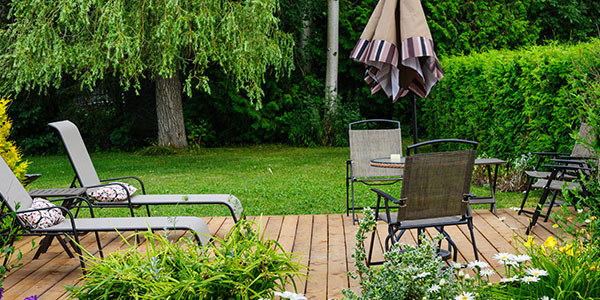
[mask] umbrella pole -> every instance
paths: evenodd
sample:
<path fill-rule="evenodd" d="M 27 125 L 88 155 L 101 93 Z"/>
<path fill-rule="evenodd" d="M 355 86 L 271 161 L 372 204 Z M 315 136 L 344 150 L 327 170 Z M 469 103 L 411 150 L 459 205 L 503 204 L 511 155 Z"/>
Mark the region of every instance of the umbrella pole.
<path fill-rule="evenodd" d="M 416 101 L 417 101 L 415 92 L 411 94 L 413 94 L 413 106 L 412 110 L 413 114 L 413 140 L 414 144 L 418 143 L 418 134 L 417 123 L 418 125 L 417 118 L 417 106 Z M 416 148 L 414 153 L 418 153 L 418 148 Z"/>

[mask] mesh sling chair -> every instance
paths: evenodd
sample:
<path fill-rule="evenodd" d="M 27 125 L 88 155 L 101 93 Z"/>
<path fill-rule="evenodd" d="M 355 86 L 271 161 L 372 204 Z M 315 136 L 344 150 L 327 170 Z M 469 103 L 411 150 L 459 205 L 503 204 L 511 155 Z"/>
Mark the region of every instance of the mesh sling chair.
<path fill-rule="evenodd" d="M 425 228 L 432 227 L 443 234 L 448 243 L 448 251 L 441 251 L 440 255 L 445 258 L 449 258 L 454 249 L 454 260 L 457 260 L 457 248 L 451 238 L 444 230 L 445 226 L 466 224 L 469 229 L 475 258 L 478 260 L 478 256 L 469 201 L 471 197 L 470 188 L 476 151 L 477 142 L 457 139 L 442 139 L 428 141 L 408 146 L 400 199 L 395 198 L 386 193 L 376 189 L 372 189 L 378 196 L 375 219 L 382 220 L 388 224 L 388 234 L 385 240 L 385 250 L 389 251 L 392 245 L 398 242 L 407 229 L 416 229 L 420 234 Z M 453 151 L 425 153 L 410 155 L 411 150 L 427 145 L 437 146 L 444 144 L 455 147 L 465 145 L 470 149 Z M 375 231 L 373 231 L 367 260 L 368 264 L 376 264 L 382 262 L 371 262 L 375 236 Z M 380 209 L 382 198 L 384 203 L 385 212 L 381 213 Z"/>
<path fill-rule="evenodd" d="M 528 178 L 527 185 L 524 195 L 518 214 L 526 213 L 532 215 L 537 211 L 537 207 L 534 211 L 524 209 L 528 197 L 532 189 L 550 189 L 552 192 L 552 199 L 549 204 L 547 212 L 545 215 L 545 221 L 547 221 L 556 200 L 560 186 L 555 182 L 553 186 L 549 185 L 546 187 L 549 178 L 557 164 L 556 159 L 582 160 L 589 159 L 595 156 L 594 152 L 590 145 L 596 138 L 592 132 L 592 128 L 587 123 L 583 122 L 580 127 L 576 141 L 570 154 L 569 153 L 547 152 L 533 152 L 533 154 L 538 156 L 534 169 L 525 172 Z M 558 172 L 553 180 L 561 180 L 561 186 L 563 181 L 571 181 L 577 178 L 576 169 L 566 168 L 560 168 L 560 172 Z M 581 162 L 575 161 L 570 165 L 577 167 L 581 167 Z"/>
<path fill-rule="evenodd" d="M 368 185 L 387 185 L 396 183 L 402 179 L 403 170 L 391 168 L 378 168 L 370 166 L 370 161 L 375 158 L 390 157 L 390 154 L 398 154 L 402 155 L 402 144 L 400 122 L 391 120 L 377 119 L 372 119 L 354 122 L 349 124 L 349 136 L 350 158 L 346 163 L 346 179 L 347 215 L 352 212 L 353 223 L 357 221 L 355 210 L 364 208 L 355 206 L 355 198 L 354 183 L 359 182 Z M 375 125 L 373 124 L 386 125 L 394 128 L 388 129 L 357 129 L 361 126 Z"/>
<path fill-rule="evenodd" d="M 595 176 L 596 168 L 594 168 L 590 162 L 581 160 L 563 159 L 554 159 L 550 161 L 556 164 L 547 166 L 553 169 L 552 170 L 550 176 L 546 179 L 540 180 L 535 184 L 539 184 L 543 190 L 542 194 L 536 207 L 533 213 L 526 231 L 526 235 L 530 233 L 533 227 L 537 222 L 540 217 L 545 217 L 545 221 L 547 221 L 550 213 L 550 209 L 546 215 L 542 214 L 542 208 L 545 204 L 551 192 L 554 194 L 549 205 L 550 208 L 553 206 L 557 193 L 561 191 L 566 191 L 580 194 L 583 196 L 589 196 L 590 193 L 584 184 L 581 184 L 578 179 L 584 178 L 586 181 Z M 566 181 L 561 179 L 562 174 L 565 174 L 566 172 L 570 172 L 570 176 L 577 178 L 577 179 Z"/>
<path fill-rule="evenodd" d="M 4 240 L 9 239 L 7 244 L 12 245 L 16 236 L 32 236 L 57 237 L 68 254 L 72 256 L 61 236 L 68 236 L 72 247 L 78 255 L 82 269 L 86 268 L 81 249 L 77 246 L 81 233 L 94 232 L 101 257 L 104 257 L 98 232 L 162 230 L 190 230 L 199 244 L 206 245 L 210 240 L 210 233 L 206 224 L 203 220 L 197 217 L 156 217 L 94 218 L 92 207 L 87 204 L 87 199 L 78 197 L 50 200 L 54 202 L 60 200 L 70 202 L 78 207 L 84 206 L 89 207 L 92 218 L 75 218 L 68 208 L 61 206 L 34 209 L 30 209 L 33 200 L 2 158 L 0 164 L 0 197 L 2 201 L 2 221 L 9 220 L 14 228 L 20 228 L 17 234 L 10 234 L 4 227 L 1 232 L 1 236 Z M 60 209 L 66 220 L 46 228 L 37 229 L 23 221 L 20 217 L 10 217 L 20 213 L 48 210 L 54 208 Z"/>
<path fill-rule="evenodd" d="M 235 222 L 238 222 L 243 216 L 243 207 L 238 198 L 230 194 L 176 194 L 160 195 L 146 194 L 143 182 L 138 178 L 133 176 L 105 179 L 100 179 L 97 173 L 78 129 L 74 123 L 65 120 L 48 124 L 57 129 L 64 145 L 75 173 L 75 177 L 70 187 L 74 187 L 77 180 L 81 187 L 92 188 L 104 186 L 103 182 L 108 182 L 125 179 L 132 179 L 137 180 L 141 187 L 142 195 L 128 195 L 127 201 L 102 202 L 96 201 L 92 203 L 94 206 L 107 207 L 128 207 L 132 216 L 134 216 L 134 212 L 133 208 L 139 206 L 145 206 L 148 216 L 150 216 L 149 205 L 169 205 L 192 204 L 213 204 L 226 206 L 229 210 Z"/>

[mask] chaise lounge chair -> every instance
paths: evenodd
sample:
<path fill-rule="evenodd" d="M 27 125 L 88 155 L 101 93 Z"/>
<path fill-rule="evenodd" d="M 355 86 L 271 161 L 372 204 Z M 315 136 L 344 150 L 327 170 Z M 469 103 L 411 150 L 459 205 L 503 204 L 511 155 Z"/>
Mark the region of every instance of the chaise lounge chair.
<path fill-rule="evenodd" d="M 133 176 L 105 179 L 100 180 L 97 174 L 79 131 L 75 124 L 66 120 L 48 124 L 58 130 L 60 137 L 61 137 L 75 173 L 75 177 L 70 187 L 75 187 L 75 181 L 78 181 L 81 187 L 94 188 L 108 185 L 103 183 L 117 180 L 130 179 L 137 180 L 141 186 L 142 195 L 128 195 L 127 200 L 123 201 L 107 202 L 93 201 L 92 204 L 99 207 L 129 207 L 132 216 L 134 216 L 133 208 L 139 206 L 145 206 L 149 217 L 150 213 L 149 205 L 170 205 L 193 204 L 208 204 L 225 205 L 229 210 L 233 218 L 234 222 L 238 222 L 243 216 L 243 207 L 238 198 L 230 194 L 179 194 L 157 195 L 146 194 L 143 182 L 138 178 Z"/>
<path fill-rule="evenodd" d="M 97 244 L 101 256 L 103 257 L 102 246 L 97 232 L 124 231 L 171 230 L 190 230 L 199 244 L 206 245 L 210 240 L 210 233 L 206 224 L 203 220 L 197 217 L 137 217 L 115 218 L 93 218 L 93 211 L 89 205 L 92 218 L 75 218 L 67 208 L 60 206 L 30 209 L 33 200 L 2 158 L 0 160 L 0 197 L 2 201 L 1 220 L 9 220 L 14 228 L 20 229 L 17 234 L 9 234 L 9 229 L 4 228 L 0 231 L 0 235 L 4 240 L 9 239 L 8 244 L 12 245 L 16 236 L 32 236 L 59 237 L 60 242 L 70 256 L 71 254 L 61 236 L 68 236 L 72 246 L 79 256 L 82 269 L 86 269 L 81 249 L 75 244 L 79 244 L 79 235 L 88 232 L 95 232 Z M 65 218 L 62 222 L 46 228 L 36 228 L 15 215 L 24 213 L 47 211 L 59 208 Z M 61 200 L 75 204 L 79 203 L 79 207 L 88 200 L 78 197 L 50 200 L 53 202 Z"/>

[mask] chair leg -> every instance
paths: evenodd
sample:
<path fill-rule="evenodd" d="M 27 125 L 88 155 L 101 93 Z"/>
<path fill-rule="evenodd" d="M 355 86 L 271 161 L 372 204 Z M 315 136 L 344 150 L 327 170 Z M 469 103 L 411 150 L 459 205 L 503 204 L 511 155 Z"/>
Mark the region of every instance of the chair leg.
<path fill-rule="evenodd" d="M 537 222 L 537 221 L 541 214 L 542 208 L 550 192 L 550 190 L 545 188 L 543 191 L 542 195 L 538 204 L 534 212 L 529 225 L 526 231 L 526 234 L 529 235 L 533 227 Z"/>
<path fill-rule="evenodd" d="M 473 249 L 474 251 L 474 255 L 476 260 L 479 260 L 474 233 L 474 228 L 472 219 L 469 219 L 468 222 L 468 227 L 469 229 L 472 242 Z"/>
<path fill-rule="evenodd" d="M 367 258 L 367 266 L 370 266 L 372 261 L 372 255 L 374 243 L 375 238 L 376 234 L 376 226 L 374 226 L 371 238 L 368 255 Z"/>
<path fill-rule="evenodd" d="M 520 208 L 518 212 L 518 215 L 521 215 L 522 211 L 523 213 L 524 206 L 526 202 L 529 192 L 530 192 L 533 181 L 533 177 L 529 177 L 526 190 Z"/>
<path fill-rule="evenodd" d="M 353 225 L 355 225 L 357 220 L 357 218 L 355 216 L 355 203 L 354 192 L 354 188 L 353 181 L 350 183 L 351 187 L 351 195 L 352 209 L 352 213 Z"/>
<path fill-rule="evenodd" d="M 102 246 L 101 241 L 99 235 L 99 234 L 96 230 L 95 235 L 97 244 L 99 252 L 101 258 L 104 259 L 103 249 Z"/>
<path fill-rule="evenodd" d="M 347 176 L 346 178 L 346 212 L 348 217 L 349 215 L 349 203 L 350 199 L 349 190 L 350 189 L 349 184 L 349 180 L 350 180 Z"/>
<path fill-rule="evenodd" d="M 146 205 L 147 215 L 149 217 L 151 217 L 151 214 L 150 210 L 149 205 Z"/>
<path fill-rule="evenodd" d="M 550 214 L 555 203 L 556 198 L 558 194 L 558 191 L 553 191 L 553 196 L 549 204 L 549 206 L 546 215 L 544 219 L 544 222 L 547 222 L 549 218 Z"/>

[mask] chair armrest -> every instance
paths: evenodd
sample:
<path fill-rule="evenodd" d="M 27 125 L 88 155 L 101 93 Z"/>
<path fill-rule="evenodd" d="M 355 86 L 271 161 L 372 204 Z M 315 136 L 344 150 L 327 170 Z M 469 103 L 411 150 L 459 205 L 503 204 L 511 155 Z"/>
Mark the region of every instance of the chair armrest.
<path fill-rule="evenodd" d="M 570 164 L 589 165 L 589 163 L 588 162 L 583 160 L 569 159 L 551 159 L 550 161 L 561 164 Z M 549 166 L 551 166 L 550 164 Z"/>
<path fill-rule="evenodd" d="M 111 178 L 106 179 L 102 179 L 99 181 L 104 182 L 117 180 L 128 179 L 132 179 L 136 180 L 140 184 L 142 192 L 142 194 L 146 194 L 145 189 L 145 187 L 141 179 L 135 176 L 125 176 L 121 177 Z"/>
<path fill-rule="evenodd" d="M 547 165 L 547 167 L 553 168 L 556 170 L 565 170 L 584 171 L 595 172 L 596 170 L 591 168 L 583 167 L 572 166 L 566 165 Z"/>
<path fill-rule="evenodd" d="M 386 199 L 386 201 L 391 201 L 396 204 L 399 205 L 405 205 L 405 200 L 403 199 L 399 200 L 388 194 L 378 189 L 374 188 L 371 189 L 371 190 L 376 193 L 380 196 Z"/>
<path fill-rule="evenodd" d="M 568 156 L 569 154 L 569 153 L 551 152 L 533 152 L 531 153 L 540 156 Z"/>

